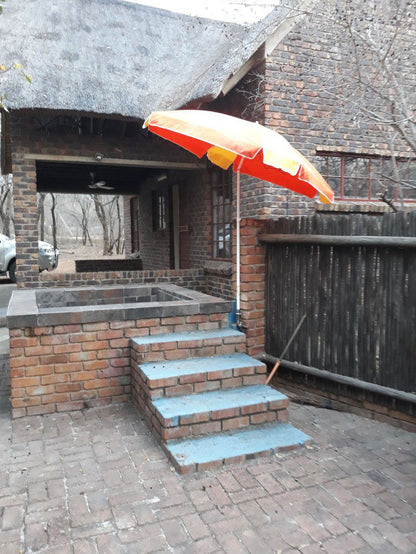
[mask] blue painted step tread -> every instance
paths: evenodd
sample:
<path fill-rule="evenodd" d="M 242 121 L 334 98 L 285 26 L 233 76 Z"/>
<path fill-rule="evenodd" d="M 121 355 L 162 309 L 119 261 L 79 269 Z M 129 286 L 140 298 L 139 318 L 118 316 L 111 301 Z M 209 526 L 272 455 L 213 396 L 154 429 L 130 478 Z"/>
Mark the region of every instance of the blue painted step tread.
<path fill-rule="evenodd" d="M 167 333 L 142 337 L 136 337 L 131 339 L 135 344 L 140 345 L 159 343 L 165 342 L 203 340 L 220 338 L 239 337 L 244 337 L 244 333 L 228 328 L 223 328 L 221 329 L 184 332 L 180 333 Z"/>
<path fill-rule="evenodd" d="M 255 454 L 268 451 L 273 452 L 279 449 L 302 445 L 311 440 L 309 436 L 287 423 L 279 423 L 272 426 L 252 427 L 234 431 L 187 440 L 174 441 L 166 445 L 167 450 L 180 466 L 187 466 L 197 464 L 202 464 L 220 460 L 225 460 L 239 456 Z"/>
<path fill-rule="evenodd" d="M 269 402 L 287 400 L 287 396 L 268 386 L 262 385 L 249 386 L 232 389 L 225 389 L 178 397 L 165 397 L 153 400 L 153 404 L 165 419 L 191 415 L 195 414 L 246 406 Z"/>
<path fill-rule="evenodd" d="M 149 362 L 140 364 L 140 368 L 149 380 L 156 379 L 163 379 L 178 376 L 195 374 L 208 371 L 223 371 L 233 369 L 249 367 L 264 367 L 263 363 L 245 354 L 237 353 L 238 354 L 223 355 L 167 361 L 157 362 Z"/>

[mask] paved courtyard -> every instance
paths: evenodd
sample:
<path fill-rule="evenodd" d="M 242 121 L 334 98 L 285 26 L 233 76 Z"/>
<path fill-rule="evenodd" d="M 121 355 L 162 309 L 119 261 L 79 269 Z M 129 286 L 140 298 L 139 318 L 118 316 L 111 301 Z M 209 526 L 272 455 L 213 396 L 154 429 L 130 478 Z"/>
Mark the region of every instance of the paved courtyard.
<path fill-rule="evenodd" d="M 416 552 L 416 436 L 388 425 L 333 411 L 297 405 L 291 405 L 291 421 L 314 438 L 314 444 L 299 450 L 223 467 L 209 472 L 181 476 L 175 473 L 135 410 L 128 404 L 70 413 L 28 417 L 11 422 L 7 413 L 0 414 L 0 553 L 5 554 L 44 552 L 62 554 L 172 552 L 176 553 L 243 552 L 267 553 L 272 552 L 332 553 L 355 552 Z"/>

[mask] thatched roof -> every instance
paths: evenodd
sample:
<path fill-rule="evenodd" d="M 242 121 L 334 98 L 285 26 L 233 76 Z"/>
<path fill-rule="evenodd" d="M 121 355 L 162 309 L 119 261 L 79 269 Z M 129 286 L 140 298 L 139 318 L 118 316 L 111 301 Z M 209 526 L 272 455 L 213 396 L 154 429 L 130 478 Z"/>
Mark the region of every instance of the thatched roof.
<path fill-rule="evenodd" d="M 115 114 L 144 118 L 152 110 L 178 108 L 195 100 L 216 98 L 229 78 L 238 71 L 285 19 L 290 11 L 287 6 L 299 4 L 299 0 L 286 0 L 283 7 L 277 7 L 264 19 L 250 27 L 184 15 L 120 0 L 15 0 L 5 3 L 0 20 L 0 63 L 7 65 L 18 61 L 32 77 L 31 85 L 15 70 L 0 75 L 0 95 L 6 92 L 9 109 L 37 108 L 91 112 L 99 114 Z"/>

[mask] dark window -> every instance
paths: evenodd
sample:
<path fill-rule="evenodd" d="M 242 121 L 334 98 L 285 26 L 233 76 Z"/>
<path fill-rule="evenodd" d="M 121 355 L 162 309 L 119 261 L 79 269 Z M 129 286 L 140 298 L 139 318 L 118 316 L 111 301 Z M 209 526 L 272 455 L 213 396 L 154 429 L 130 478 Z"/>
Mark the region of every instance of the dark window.
<path fill-rule="evenodd" d="M 166 193 L 162 193 L 158 191 L 152 191 L 152 203 L 153 225 L 153 231 L 161 230 L 165 230 L 167 227 L 167 197 Z"/>
<path fill-rule="evenodd" d="M 131 234 L 132 232 L 131 240 L 131 244 L 132 252 L 137 252 L 140 250 L 139 233 L 139 199 L 136 197 L 131 199 L 130 203 L 131 219 Z"/>
<path fill-rule="evenodd" d="M 231 221 L 231 206 L 232 188 L 230 174 L 229 172 L 213 170 L 211 174 L 212 198 L 212 227 L 213 259 L 231 259 L 231 246 L 232 242 Z"/>
<path fill-rule="evenodd" d="M 390 158 L 384 157 L 367 157 L 342 154 L 318 154 L 316 166 L 333 189 L 337 200 L 369 200 L 374 201 L 379 200 L 379 196 L 387 190 L 393 193 L 393 200 L 398 200 L 400 196 L 400 187 L 405 201 L 416 201 L 416 160 L 399 158 L 394 161 Z M 396 169 L 399 180 L 399 187 L 397 186 Z"/>

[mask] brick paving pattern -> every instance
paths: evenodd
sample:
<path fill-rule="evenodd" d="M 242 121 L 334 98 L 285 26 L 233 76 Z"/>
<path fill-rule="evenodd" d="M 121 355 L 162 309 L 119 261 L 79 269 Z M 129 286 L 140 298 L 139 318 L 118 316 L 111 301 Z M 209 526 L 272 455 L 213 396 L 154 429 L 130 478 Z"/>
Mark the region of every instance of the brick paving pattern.
<path fill-rule="evenodd" d="M 291 422 L 314 438 L 312 445 L 298 450 L 227 466 L 198 474 L 178 475 L 173 469 L 138 414 L 130 404 L 121 404 L 75 412 L 26 417 L 11 422 L 8 412 L 0 414 L 0 553 L 5 554 L 44 552 L 52 554 L 103 554 L 160 552 L 193 553 L 225 552 L 230 553 L 300 552 L 305 554 L 345 552 L 372 553 L 416 552 L 416 436 L 385 424 L 364 419 L 354 415 L 304 406 L 291 405 Z"/>

